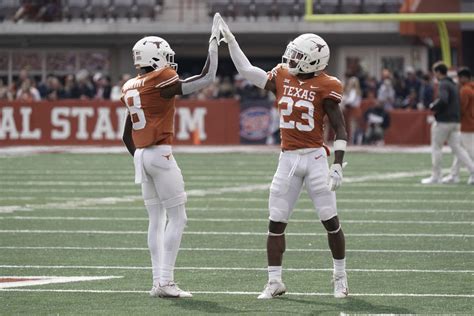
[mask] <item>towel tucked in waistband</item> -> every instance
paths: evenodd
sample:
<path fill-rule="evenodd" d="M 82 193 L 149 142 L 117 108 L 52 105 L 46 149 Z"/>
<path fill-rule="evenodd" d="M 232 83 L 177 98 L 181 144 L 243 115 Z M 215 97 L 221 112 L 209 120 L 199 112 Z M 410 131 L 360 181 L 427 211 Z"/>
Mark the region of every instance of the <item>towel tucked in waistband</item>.
<path fill-rule="evenodd" d="M 136 184 L 140 184 L 148 181 L 148 179 L 144 169 L 143 160 L 143 158 L 144 148 L 140 148 L 135 150 L 134 156 L 135 176 L 135 182 Z"/>

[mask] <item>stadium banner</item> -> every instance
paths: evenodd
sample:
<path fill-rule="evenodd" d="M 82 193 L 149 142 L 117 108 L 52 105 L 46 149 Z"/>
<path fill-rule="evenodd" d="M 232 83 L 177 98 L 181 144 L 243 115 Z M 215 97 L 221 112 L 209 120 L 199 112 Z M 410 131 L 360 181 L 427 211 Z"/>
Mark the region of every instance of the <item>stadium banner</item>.
<path fill-rule="evenodd" d="M 384 138 L 385 144 L 390 145 L 430 145 L 430 135 L 431 122 L 434 118 L 432 112 L 427 110 L 402 110 L 399 109 L 390 111 L 390 126 L 385 132 Z"/>
<path fill-rule="evenodd" d="M 0 101 L 0 146 L 37 145 L 45 146 L 60 145 L 94 145 L 99 146 L 122 145 L 123 122 L 126 116 L 126 107 L 119 102 L 105 101 L 62 100 L 62 101 L 29 102 L 13 101 Z M 224 144 L 239 144 L 239 102 L 233 99 L 201 100 L 184 100 L 177 100 L 177 107 L 175 117 L 175 144 L 189 144 L 198 143 L 211 145 Z"/>
<path fill-rule="evenodd" d="M 272 133 L 271 129 L 272 125 L 271 107 L 273 106 L 273 103 L 266 100 L 250 100 L 246 101 L 243 101 L 240 106 L 240 140 L 241 144 L 265 144 L 268 136 Z"/>

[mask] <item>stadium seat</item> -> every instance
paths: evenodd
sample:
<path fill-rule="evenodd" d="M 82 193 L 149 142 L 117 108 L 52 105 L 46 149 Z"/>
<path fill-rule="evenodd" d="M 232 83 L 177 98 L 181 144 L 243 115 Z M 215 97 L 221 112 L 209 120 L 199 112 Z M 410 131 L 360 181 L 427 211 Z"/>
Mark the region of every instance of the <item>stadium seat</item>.
<path fill-rule="evenodd" d="M 270 15 L 273 2 L 273 0 L 259 0 L 261 1 L 256 1 L 256 13 L 258 17 L 267 16 L 269 16 Z"/>
<path fill-rule="evenodd" d="M 134 2 L 133 0 L 113 0 L 113 3 L 111 11 L 111 16 L 115 19 L 119 19 L 124 18 L 131 19 L 132 15 L 133 8 Z"/>
<path fill-rule="evenodd" d="M 111 0 L 93 0 L 95 1 L 91 1 L 90 5 L 86 8 L 86 17 L 92 20 L 99 19 L 99 18 L 104 19 L 110 18 Z"/>
<path fill-rule="evenodd" d="M 313 12 L 316 14 L 320 13 L 327 14 L 334 14 L 339 12 L 340 5 L 340 1 L 330 0 L 318 0 L 314 2 L 313 7 Z"/>
<path fill-rule="evenodd" d="M 63 18 L 64 18 L 70 21 L 70 20 L 75 19 L 85 19 L 86 8 L 87 8 L 89 4 L 89 0 L 64 0 L 62 1 L 63 9 Z"/>
<path fill-rule="evenodd" d="M 383 5 L 385 1 L 383 0 L 362 0 L 362 9 L 364 13 L 379 13 L 383 12 Z"/>
<path fill-rule="evenodd" d="M 155 20 L 159 14 L 160 14 L 163 7 L 163 3 L 162 1 L 152 0 L 136 0 L 137 14 L 139 19 L 140 18 L 149 18 Z"/>
<path fill-rule="evenodd" d="M 236 4 L 236 8 L 235 8 L 237 16 L 245 16 L 249 20 L 251 16 L 255 19 L 256 19 L 258 15 L 257 14 L 255 1 L 251 0 L 241 0 L 243 1 L 238 1 Z"/>
<path fill-rule="evenodd" d="M 386 0 L 385 2 L 384 0 L 383 11 L 383 12 L 390 13 L 398 13 L 400 10 L 402 3 L 403 5 L 403 0 Z"/>
<path fill-rule="evenodd" d="M 277 3 L 278 3 L 280 16 L 285 16 L 295 18 L 295 17 L 300 18 L 303 16 L 304 12 L 304 4 L 299 0 L 278 0 Z"/>
<path fill-rule="evenodd" d="M 340 12 L 342 13 L 351 14 L 360 13 L 361 11 L 361 0 L 341 0 Z"/>

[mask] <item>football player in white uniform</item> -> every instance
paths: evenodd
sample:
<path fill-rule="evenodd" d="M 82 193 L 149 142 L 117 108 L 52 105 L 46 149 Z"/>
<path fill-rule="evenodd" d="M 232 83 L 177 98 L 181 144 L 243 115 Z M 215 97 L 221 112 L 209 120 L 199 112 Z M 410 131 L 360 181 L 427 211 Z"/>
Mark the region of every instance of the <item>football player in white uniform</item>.
<path fill-rule="evenodd" d="M 148 241 L 152 264 L 153 286 L 149 294 L 153 297 L 192 297 L 191 293 L 181 290 L 174 281 L 174 266 L 187 219 L 185 208 L 186 196 L 182 174 L 173 156 L 171 147 L 174 131 L 175 96 L 189 94 L 210 85 L 215 80 L 217 68 L 219 33 L 218 20 L 215 16 L 210 40 L 208 58 L 201 74 L 181 81 L 176 71 L 177 66 L 174 62 L 174 52 L 163 38 L 152 36 L 145 37 L 138 41 L 132 49 L 135 67 L 141 72 L 138 76 L 127 81 L 122 88 L 122 101 L 126 106 L 129 113 L 125 124 L 123 140 L 134 159 L 135 171 L 135 182 L 141 184 L 144 203 L 149 216 Z"/>
<path fill-rule="evenodd" d="M 270 188 L 269 205 L 270 220 L 267 240 L 268 282 L 258 299 L 269 299 L 285 293 L 287 288 L 282 281 L 282 261 L 285 248 L 285 229 L 304 184 L 322 223 L 327 231 L 327 237 L 333 260 L 334 298 L 345 298 L 348 294 L 347 276 L 345 269 L 345 239 L 337 214 L 335 190 L 342 184 L 343 157 L 345 152 L 347 136 L 343 116 L 339 106 L 343 91 L 341 83 L 337 78 L 327 75 L 324 71 L 328 63 L 330 54 L 328 45 L 322 38 L 314 34 L 302 34 L 289 43 L 283 56 L 283 63 L 276 66 L 272 71 L 267 73 L 261 69 L 252 65 L 242 51 L 225 22 L 221 19 L 220 25 L 223 37 L 228 44 L 231 57 L 239 73 L 256 86 L 273 92 L 276 96 L 276 101 L 280 115 L 280 129 L 282 138 L 280 160 Z M 336 139 L 334 143 L 334 162 L 329 169 L 327 160 L 328 151 L 323 142 L 323 121 L 326 114 L 336 133 Z"/>

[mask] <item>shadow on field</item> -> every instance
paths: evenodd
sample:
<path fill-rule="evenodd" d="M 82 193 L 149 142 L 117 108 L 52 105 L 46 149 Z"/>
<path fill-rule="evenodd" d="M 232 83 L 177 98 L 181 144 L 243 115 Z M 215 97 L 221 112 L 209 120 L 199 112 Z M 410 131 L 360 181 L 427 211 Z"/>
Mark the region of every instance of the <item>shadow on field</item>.
<path fill-rule="evenodd" d="M 208 301 L 192 298 L 194 299 L 180 299 L 172 300 L 175 304 L 175 305 L 179 307 L 193 312 L 197 314 L 202 313 L 219 314 L 242 313 L 241 310 L 231 308 L 224 306 L 212 301 Z"/>
<path fill-rule="evenodd" d="M 312 305 L 317 306 L 316 310 L 309 315 L 317 315 L 320 313 L 337 311 L 350 314 L 353 313 L 388 314 L 413 314 L 413 312 L 408 309 L 394 306 L 372 304 L 359 298 L 349 297 L 343 300 L 327 299 L 310 299 L 312 298 L 305 299 L 286 297 L 283 299 L 293 303 Z M 326 306 L 330 309 L 325 309 L 324 306 Z"/>

